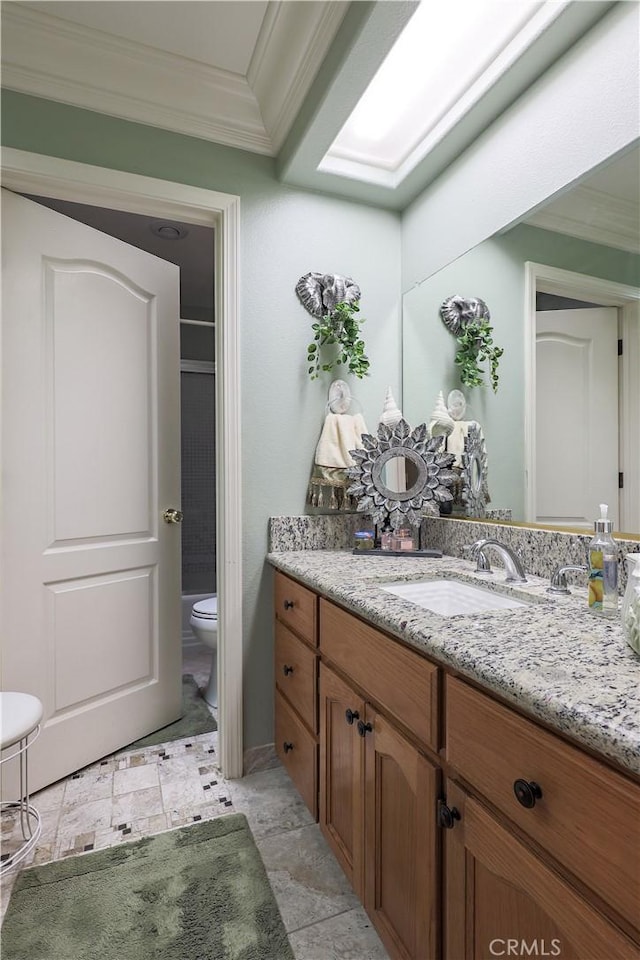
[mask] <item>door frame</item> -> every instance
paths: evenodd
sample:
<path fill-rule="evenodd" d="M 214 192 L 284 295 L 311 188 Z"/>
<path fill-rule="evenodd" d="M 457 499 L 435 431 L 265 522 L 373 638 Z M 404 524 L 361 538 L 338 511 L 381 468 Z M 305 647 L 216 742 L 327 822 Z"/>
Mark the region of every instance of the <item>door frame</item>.
<path fill-rule="evenodd" d="M 218 675 L 220 679 L 219 704 L 219 756 L 221 772 L 229 780 L 243 775 L 243 669 L 242 584 L 241 443 L 239 298 L 240 294 L 240 197 L 192 186 L 9 148 L 2 148 L 2 186 L 15 192 L 38 194 L 59 199 L 211 227 L 216 234 L 214 272 L 215 279 L 216 422 L 216 457 L 218 584 Z"/>
<path fill-rule="evenodd" d="M 619 308 L 620 323 L 619 327 L 624 344 L 621 370 L 619 437 L 625 484 L 620 497 L 620 528 L 625 530 L 625 520 L 637 506 L 632 492 L 640 489 L 640 447 L 637 442 L 637 425 L 640 420 L 640 386 L 636 373 L 640 366 L 640 288 L 529 261 L 525 265 L 524 346 L 524 377 L 525 381 L 524 402 L 525 520 L 536 521 L 536 295 L 538 291 L 588 301 L 601 306 L 615 306 Z"/>

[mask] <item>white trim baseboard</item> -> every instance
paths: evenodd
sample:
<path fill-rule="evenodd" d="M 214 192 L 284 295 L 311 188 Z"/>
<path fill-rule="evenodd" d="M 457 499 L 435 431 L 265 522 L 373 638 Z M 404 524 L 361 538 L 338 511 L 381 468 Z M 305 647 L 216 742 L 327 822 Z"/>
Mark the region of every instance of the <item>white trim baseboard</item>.
<path fill-rule="evenodd" d="M 2 151 L 2 181 L 5 188 L 18 192 L 32 193 L 157 217 L 170 217 L 176 220 L 210 226 L 216 230 L 216 310 L 219 321 L 215 326 L 217 369 L 216 387 L 217 475 L 218 589 L 219 609 L 218 675 L 220 679 L 219 714 L 219 740 L 221 773 L 229 780 L 243 775 L 243 685 L 241 465 L 240 357 L 239 318 L 240 197 L 186 185 L 13 149 L 5 147 Z"/>

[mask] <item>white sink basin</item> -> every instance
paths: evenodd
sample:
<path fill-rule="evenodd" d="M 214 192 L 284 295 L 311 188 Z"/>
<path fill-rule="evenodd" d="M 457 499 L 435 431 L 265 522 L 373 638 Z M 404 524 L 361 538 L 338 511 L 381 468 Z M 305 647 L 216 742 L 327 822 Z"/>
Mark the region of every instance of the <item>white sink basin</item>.
<path fill-rule="evenodd" d="M 442 579 L 416 582 L 398 582 L 381 585 L 382 589 L 426 609 L 444 616 L 462 615 L 494 610 L 518 608 L 528 606 L 525 602 L 457 580 Z"/>

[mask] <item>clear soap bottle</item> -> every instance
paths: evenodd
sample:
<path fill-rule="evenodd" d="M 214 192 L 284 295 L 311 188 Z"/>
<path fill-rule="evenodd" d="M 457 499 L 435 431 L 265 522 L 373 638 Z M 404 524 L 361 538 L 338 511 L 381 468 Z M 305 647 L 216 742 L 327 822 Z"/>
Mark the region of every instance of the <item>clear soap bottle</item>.
<path fill-rule="evenodd" d="M 601 516 L 594 524 L 595 534 L 589 545 L 589 579 L 588 604 L 591 611 L 602 616 L 615 617 L 618 613 L 619 606 L 618 583 L 618 550 L 612 535 L 613 521 L 608 518 L 608 505 L 600 504 Z"/>

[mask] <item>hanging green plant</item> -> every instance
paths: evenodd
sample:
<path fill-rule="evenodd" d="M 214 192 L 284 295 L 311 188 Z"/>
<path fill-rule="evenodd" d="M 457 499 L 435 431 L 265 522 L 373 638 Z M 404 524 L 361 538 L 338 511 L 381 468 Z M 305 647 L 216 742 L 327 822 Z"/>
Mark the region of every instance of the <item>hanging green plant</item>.
<path fill-rule="evenodd" d="M 494 345 L 492 336 L 493 330 L 487 318 L 483 317 L 465 324 L 456 339 L 459 345 L 455 358 L 455 364 L 459 366 L 461 382 L 467 387 L 483 386 L 485 382 L 483 378 L 485 372 L 479 365 L 488 362 L 490 366 L 490 377 L 493 393 L 497 392 L 499 379 L 498 372 L 499 361 L 504 352 L 503 348 Z"/>
<path fill-rule="evenodd" d="M 312 381 L 318 379 L 321 372 L 330 372 L 334 366 L 346 365 L 349 371 L 357 377 L 362 378 L 367 375 L 370 362 L 365 353 L 365 344 L 360 335 L 360 326 L 365 320 L 356 316 L 359 312 L 359 300 L 337 302 L 333 311 L 322 316 L 319 320 L 311 325 L 314 332 L 314 341 L 307 347 L 308 373 Z M 321 356 L 326 346 L 334 349 L 334 356 Z"/>

